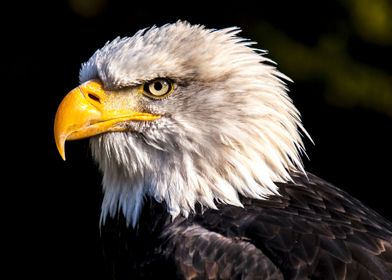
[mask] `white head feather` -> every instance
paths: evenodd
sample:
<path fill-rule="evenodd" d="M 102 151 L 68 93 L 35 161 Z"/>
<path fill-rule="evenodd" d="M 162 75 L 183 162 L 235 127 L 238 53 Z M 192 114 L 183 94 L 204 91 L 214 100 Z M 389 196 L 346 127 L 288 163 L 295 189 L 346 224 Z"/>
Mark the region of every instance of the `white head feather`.
<path fill-rule="evenodd" d="M 82 68 L 80 74 L 81 83 L 93 78 L 99 78 L 107 88 L 115 89 L 140 84 L 158 77 L 168 77 L 176 82 L 176 90 L 164 100 L 146 102 L 143 108 L 162 114 L 162 118 L 150 123 L 135 123 L 129 132 L 102 134 L 91 139 L 92 154 L 103 173 L 104 198 L 102 208 L 102 222 L 109 215 L 114 216 L 120 209 L 131 224 L 136 225 L 146 195 L 166 204 L 168 212 L 174 217 L 180 214 L 186 216 L 193 211 L 197 202 L 205 207 L 216 208 L 216 202 L 240 206 L 239 194 L 249 197 L 263 199 L 280 191 L 274 182 L 284 182 L 290 180 L 290 172 L 303 171 L 300 152 L 304 147 L 298 130 L 306 133 L 302 126 L 298 112 L 288 96 L 286 87 L 282 79 L 289 79 L 275 69 L 269 59 L 263 56 L 264 52 L 250 47 L 253 43 L 238 37 L 239 29 L 210 30 L 198 25 L 192 25 L 180 21 L 176 23 L 137 32 L 133 37 L 114 40 L 96 52 Z"/>

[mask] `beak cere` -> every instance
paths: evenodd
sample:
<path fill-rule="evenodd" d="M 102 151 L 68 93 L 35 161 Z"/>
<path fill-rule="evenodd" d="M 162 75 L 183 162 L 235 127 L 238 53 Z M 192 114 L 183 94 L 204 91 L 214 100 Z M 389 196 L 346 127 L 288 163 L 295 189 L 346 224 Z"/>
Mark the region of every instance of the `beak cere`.
<path fill-rule="evenodd" d="M 133 111 L 120 100 L 116 102 L 115 92 L 111 94 L 110 98 L 99 81 L 91 80 L 77 87 L 67 94 L 59 106 L 55 117 L 54 130 L 54 135 L 57 148 L 62 158 L 65 160 L 65 140 L 75 140 L 89 137 L 107 132 L 122 131 L 126 129 L 121 123 L 128 121 L 153 121 L 161 116 L 148 113 L 138 112 Z M 113 103 L 116 103 L 114 107 Z"/>

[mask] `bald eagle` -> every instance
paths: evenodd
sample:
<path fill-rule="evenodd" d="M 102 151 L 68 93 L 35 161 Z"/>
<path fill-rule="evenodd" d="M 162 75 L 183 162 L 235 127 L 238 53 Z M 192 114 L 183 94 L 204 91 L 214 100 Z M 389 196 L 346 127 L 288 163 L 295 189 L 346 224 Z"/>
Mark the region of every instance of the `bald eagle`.
<path fill-rule="evenodd" d="M 61 155 L 65 160 L 65 141 L 90 137 L 92 155 L 102 172 L 103 197 L 101 219 L 102 237 L 110 274 L 116 279 L 331 279 L 392 279 L 392 224 L 348 194 L 304 170 L 301 158 L 305 148 L 300 136 L 309 137 L 301 122 L 299 113 L 288 96 L 285 81 L 290 79 L 277 70 L 272 61 L 265 56 L 265 52 L 251 47 L 254 43 L 238 36 L 239 28 L 215 30 L 179 21 L 172 24 L 141 30 L 132 37 L 118 38 L 108 43 L 83 64 L 80 73 L 80 85 L 65 96 L 57 111 L 54 128 L 56 145 Z"/>

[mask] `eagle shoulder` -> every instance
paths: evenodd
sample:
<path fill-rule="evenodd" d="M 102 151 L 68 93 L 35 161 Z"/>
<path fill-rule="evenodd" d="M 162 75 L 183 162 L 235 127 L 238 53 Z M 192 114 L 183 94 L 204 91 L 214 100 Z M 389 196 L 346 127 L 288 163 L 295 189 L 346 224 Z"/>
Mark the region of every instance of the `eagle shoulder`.
<path fill-rule="evenodd" d="M 104 226 L 103 235 L 105 255 L 110 265 L 110 274 L 115 275 L 115 279 L 127 279 L 119 276 L 131 275 L 136 279 L 156 277 L 163 277 L 171 279 L 342 279 L 390 279 L 392 274 L 392 224 L 388 221 L 343 191 L 311 174 L 306 176 L 295 174 L 291 183 L 279 183 L 280 195 L 274 195 L 264 200 L 251 199 L 242 197 L 243 208 L 220 203 L 219 209 L 200 209 L 187 218 L 179 216 L 173 220 L 166 210 L 165 206 L 151 199 L 147 199 L 137 227 L 133 230 L 127 227 L 123 218 L 121 223 L 117 220 L 115 229 L 111 229 L 113 220 Z"/>
<path fill-rule="evenodd" d="M 286 279 L 306 279 L 310 277 L 314 279 L 390 279 L 392 274 L 392 224 L 378 214 L 344 192 L 321 179 L 311 174 L 304 175 L 294 174 L 292 183 L 279 183 L 280 195 L 272 196 L 265 200 L 242 198 L 244 208 L 235 207 L 227 205 L 220 205 L 220 210 L 208 210 L 202 215 L 195 216 L 195 221 L 207 229 L 212 230 L 231 238 L 245 238 L 263 253 L 282 273 Z"/>
<path fill-rule="evenodd" d="M 177 268 L 180 277 L 186 279 L 261 279 L 269 279 L 273 280 L 284 279 L 278 268 L 257 248 L 248 240 L 241 238 L 231 238 L 213 231 L 208 230 L 197 224 L 190 224 L 185 221 L 171 226 L 165 233 L 169 241 L 165 251 L 168 258 L 173 258 Z"/>

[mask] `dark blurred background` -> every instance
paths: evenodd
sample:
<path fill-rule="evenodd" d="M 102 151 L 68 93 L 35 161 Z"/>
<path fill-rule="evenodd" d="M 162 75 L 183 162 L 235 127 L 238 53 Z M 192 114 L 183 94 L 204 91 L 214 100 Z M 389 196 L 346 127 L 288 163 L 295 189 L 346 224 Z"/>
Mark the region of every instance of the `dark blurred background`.
<path fill-rule="evenodd" d="M 4 124 L 2 141 L 6 143 L 3 153 L 7 159 L 7 167 L 4 172 L 12 178 L 11 183 L 4 184 L 4 204 L 8 205 L 6 215 L 11 223 L 6 228 L 12 237 L 9 259 L 18 265 L 11 270 L 15 279 L 21 272 L 47 279 L 107 279 L 107 273 L 99 239 L 99 218 L 101 198 L 100 175 L 88 152 L 88 141 L 67 142 L 67 162 L 62 161 L 54 145 L 52 125 L 57 107 L 66 93 L 77 85 L 79 66 L 107 41 L 119 36 L 130 36 L 139 29 L 183 19 L 195 24 L 199 23 L 211 28 L 238 26 L 242 28 L 242 36 L 258 42 L 260 47 L 269 51 L 268 56 L 278 63 L 278 68 L 294 80 L 289 86 L 291 96 L 302 114 L 304 124 L 316 144 L 305 141 L 309 160 L 304 157 L 306 169 L 344 189 L 392 221 L 392 209 L 389 192 L 391 187 L 392 69 L 392 2 L 385 0 L 262 1 L 251 3 L 240 1 L 215 4 L 195 1 L 176 3 L 162 1 L 157 4 L 147 1 L 70 0 L 45 3 L 34 1 L 3 5 L 1 12 L 2 51 L 1 64 L 3 117 Z"/>

